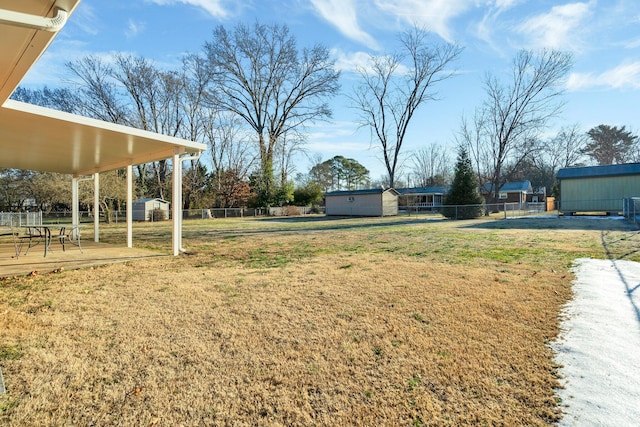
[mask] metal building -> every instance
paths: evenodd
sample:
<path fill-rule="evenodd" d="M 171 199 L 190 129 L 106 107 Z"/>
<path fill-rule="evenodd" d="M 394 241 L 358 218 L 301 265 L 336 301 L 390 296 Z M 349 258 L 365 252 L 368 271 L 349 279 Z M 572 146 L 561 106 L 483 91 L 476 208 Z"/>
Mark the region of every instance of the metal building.
<path fill-rule="evenodd" d="M 623 198 L 640 196 L 640 163 L 626 164 L 564 168 L 559 170 L 557 175 L 560 185 L 560 196 L 558 208 L 560 214 L 569 214 L 591 212 L 605 212 L 609 214 L 617 214 L 623 210 Z"/>

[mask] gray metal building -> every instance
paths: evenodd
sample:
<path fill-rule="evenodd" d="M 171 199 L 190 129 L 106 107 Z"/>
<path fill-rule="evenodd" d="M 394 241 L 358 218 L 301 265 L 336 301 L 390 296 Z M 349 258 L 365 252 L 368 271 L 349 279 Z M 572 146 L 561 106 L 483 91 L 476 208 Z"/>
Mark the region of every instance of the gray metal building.
<path fill-rule="evenodd" d="M 559 170 L 557 175 L 560 185 L 560 197 L 558 209 L 561 214 L 570 214 L 583 212 L 605 212 L 613 215 L 623 211 L 623 198 L 640 196 L 640 163 L 564 168 Z"/>

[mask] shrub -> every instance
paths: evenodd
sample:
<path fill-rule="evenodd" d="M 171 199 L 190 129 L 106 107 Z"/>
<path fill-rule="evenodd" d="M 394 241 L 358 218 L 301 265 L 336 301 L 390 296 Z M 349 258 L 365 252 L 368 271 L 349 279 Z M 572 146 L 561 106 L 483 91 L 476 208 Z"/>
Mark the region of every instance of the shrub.
<path fill-rule="evenodd" d="M 156 208 L 149 212 L 149 220 L 153 222 L 159 221 L 163 221 L 167 219 L 166 217 L 166 213 L 164 210 Z"/>
<path fill-rule="evenodd" d="M 298 207 L 294 206 L 284 206 L 282 209 L 282 215 L 285 216 L 296 216 L 301 215 L 301 213 Z"/>

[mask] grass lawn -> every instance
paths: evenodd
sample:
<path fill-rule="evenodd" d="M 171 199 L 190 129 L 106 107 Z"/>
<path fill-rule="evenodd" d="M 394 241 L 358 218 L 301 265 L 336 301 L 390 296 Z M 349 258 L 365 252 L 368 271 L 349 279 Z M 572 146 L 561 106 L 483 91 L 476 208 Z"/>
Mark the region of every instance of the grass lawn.
<path fill-rule="evenodd" d="M 259 425 L 307 426 L 312 425 L 548 425 L 558 420 L 560 412 L 556 394 L 557 374 L 548 345 L 557 335 L 561 307 L 571 298 L 572 260 L 582 257 L 640 260 L 637 229 L 622 221 L 566 218 L 509 220 L 435 221 L 419 217 L 338 219 L 296 218 L 185 221 L 184 242 L 187 255 L 42 275 L 0 278 L 0 364 L 8 393 L 0 396 L 0 423 L 11 426 L 84 425 L 160 426 Z M 169 252 L 170 223 L 136 224 L 133 243 Z M 102 241 L 124 242 L 124 225 L 102 227 Z"/>

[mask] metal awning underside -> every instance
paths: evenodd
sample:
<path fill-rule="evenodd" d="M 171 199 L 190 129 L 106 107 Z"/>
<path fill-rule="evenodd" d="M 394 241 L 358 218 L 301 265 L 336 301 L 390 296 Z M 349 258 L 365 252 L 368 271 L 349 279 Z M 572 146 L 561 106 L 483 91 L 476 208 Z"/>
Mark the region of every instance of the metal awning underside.
<path fill-rule="evenodd" d="M 78 176 L 102 172 L 133 165 L 169 158 L 175 153 L 196 152 L 206 149 L 206 145 L 180 139 L 44 108 L 8 99 L 0 109 L 0 167 L 63 173 Z"/>

